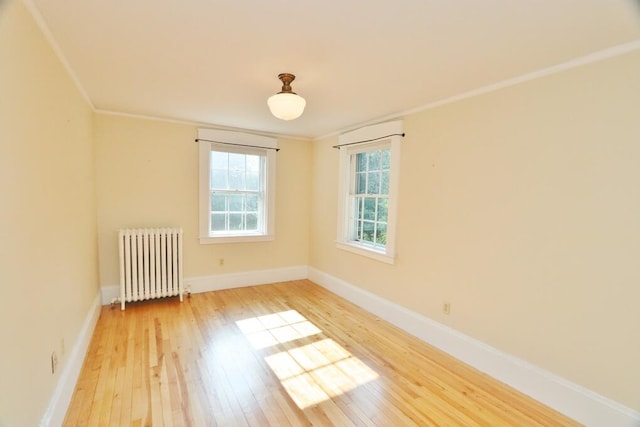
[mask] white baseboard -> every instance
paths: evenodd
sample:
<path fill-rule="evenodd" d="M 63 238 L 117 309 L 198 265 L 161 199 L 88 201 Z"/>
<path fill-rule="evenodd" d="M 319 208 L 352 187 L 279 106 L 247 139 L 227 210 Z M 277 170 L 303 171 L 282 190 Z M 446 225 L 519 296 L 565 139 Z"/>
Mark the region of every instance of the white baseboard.
<path fill-rule="evenodd" d="M 40 422 L 40 427 L 54 427 L 61 426 L 63 422 L 79 376 L 83 365 L 84 358 L 87 353 L 92 336 L 100 314 L 100 295 L 96 295 L 82 325 L 77 339 L 62 370 L 47 409 Z"/>
<path fill-rule="evenodd" d="M 499 350 L 446 326 L 314 268 L 308 267 L 308 278 L 312 281 L 398 327 L 517 390 L 587 426 L 628 427 L 640 427 L 640 413 L 585 388 Z"/>
<path fill-rule="evenodd" d="M 114 299 L 119 298 L 120 294 L 120 285 L 109 285 L 107 286 L 103 286 L 100 288 L 101 298 L 101 305 L 107 305 L 111 304 Z"/>
<path fill-rule="evenodd" d="M 308 276 L 308 266 L 295 266 L 293 267 L 279 268 L 273 269 L 224 274 L 219 275 L 185 278 L 185 286 L 190 288 L 191 293 L 197 293 L 242 287 L 252 286 L 286 281 L 306 279 Z"/>
<path fill-rule="evenodd" d="M 234 288 L 252 286 L 294 280 L 306 279 L 308 276 L 308 266 L 294 266 L 290 267 L 234 273 L 206 276 L 184 278 L 184 287 L 192 293 L 199 293 Z M 101 299 L 102 305 L 109 305 L 114 299 L 119 297 L 120 289 L 119 285 L 101 286 Z"/>

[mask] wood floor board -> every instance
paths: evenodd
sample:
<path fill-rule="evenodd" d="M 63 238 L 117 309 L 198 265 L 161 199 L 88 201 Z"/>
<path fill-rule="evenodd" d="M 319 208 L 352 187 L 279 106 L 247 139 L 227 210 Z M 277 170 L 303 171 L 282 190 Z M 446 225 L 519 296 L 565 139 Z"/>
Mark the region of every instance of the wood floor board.
<path fill-rule="evenodd" d="M 118 307 L 103 307 L 86 359 L 64 422 L 65 426 L 304 426 L 363 426 L 368 427 L 413 426 L 578 426 L 575 422 L 483 374 L 307 280 L 194 294 L 182 303 L 173 298 L 129 304 L 123 313 Z"/>

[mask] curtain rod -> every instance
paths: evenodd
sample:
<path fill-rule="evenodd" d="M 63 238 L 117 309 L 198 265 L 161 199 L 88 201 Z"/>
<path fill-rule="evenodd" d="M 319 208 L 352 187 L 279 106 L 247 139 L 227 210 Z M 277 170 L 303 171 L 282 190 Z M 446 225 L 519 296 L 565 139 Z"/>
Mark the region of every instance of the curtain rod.
<path fill-rule="evenodd" d="M 364 143 L 376 141 L 382 139 L 383 139 L 394 136 L 399 136 L 404 137 L 406 133 L 393 133 L 395 134 L 391 134 L 372 139 L 359 141 L 332 146 L 332 148 L 336 148 L 340 149 L 342 147 L 347 146 Z"/>
<path fill-rule="evenodd" d="M 194 142 L 199 142 L 201 141 L 228 145 L 245 147 L 258 148 L 274 150 L 277 152 L 281 150 L 278 148 L 260 146 L 243 144 L 232 143 L 220 141 L 219 141 L 198 138 L 194 140 L 196 141 Z"/>

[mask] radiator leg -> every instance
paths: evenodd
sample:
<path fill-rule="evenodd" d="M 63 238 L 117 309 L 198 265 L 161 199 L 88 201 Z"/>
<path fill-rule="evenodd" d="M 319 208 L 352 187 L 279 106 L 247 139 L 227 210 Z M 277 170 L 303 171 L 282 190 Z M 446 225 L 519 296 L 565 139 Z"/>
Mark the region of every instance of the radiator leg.
<path fill-rule="evenodd" d="M 121 310 L 124 310 L 124 300 L 120 301 L 122 300 L 118 297 L 116 297 L 112 299 L 110 304 L 112 309 L 117 305 L 115 304 L 121 304 Z"/>

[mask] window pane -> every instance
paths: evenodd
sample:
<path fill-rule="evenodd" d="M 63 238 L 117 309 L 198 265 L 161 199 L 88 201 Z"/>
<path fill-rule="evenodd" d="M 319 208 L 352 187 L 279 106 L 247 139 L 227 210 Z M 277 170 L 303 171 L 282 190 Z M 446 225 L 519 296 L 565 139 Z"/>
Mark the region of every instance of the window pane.
<path fill-rule="evenodd" d="M 211 211 L 222 212 L 226 211 L 226 196 L 222 195 L 212 195 L 211 198 Z"/>
<path fill-rule="evenodd" d="M 360 153 L 356 155 L 357 160 L 356 163 L 356 170 L 357 172 L 366 171 L 367 157 L 367 153 Z"/>
<path fill-rule="evenodd" d="M 356 178 L 356 186 L 355 193 L 358 194 L 364 194 L 366 191 L 366 178 L 367 174 L 365 173 L 357 173 Z"/>
<path fill-rule="evenodd" d="M 245 189 L 247 190 L 254 191 L 259 191 L 259 185 L 260 187 L 259 178 L 259 174 L 258 172 L 248 171 L 246 177 L 246 185 Z"/>
<path fill-rule="evenodd" d="M 211 174 L 210 189 L 228 189 L 228 179 L 226 170 L 212 169 Z"/>
<path fill-rule="evenodd" d="M 374 198 L 365 198 L 364 201 L 364 213 L 363 218 L 366 220 L 374 220 L 375 218 L 375 205 L 376 199 Z"/>
<path fill-rule="evenodd" d="M 239 170 L 243 172 L 244 172 L 245 168 L 245 163 L 246 155 L 242 154 L 233 153 L 229 153 L 229 169 L 234 170 Z"/>
<path fill-rule="evenodd" d="M 378 224 L 377 226 L 376 241 L 375 243 L 382 244 L 386 244 L 387 234 L 387 225 L 385 224 Z"/>
<path fill-rule="evenodd" d="M 249 172 L 255 172 L 257 176 L 260 169 L 260 156 L 254 155 L 247 155 L 246 158 L 246 170 Z"/>
<path fill-rule="evenodd" d="M 384 198 L 380 198 L 379 200 L 378 198 L 377 220 L 379 222 L 387 222 L 388 204 L 388 199 Z"/>
<path fill-rule="evenodd" d="M 228 196 L 229 206 L 229 211 L 232 212 L 236 212 L 243 211 L 244 209 L 244 195 L 233 194 L 235 195 L 230 195 Z"/>
<path fill-rule="evenodd" d="M 240 213 L 230 213 L 229 216 L 229 230 L 242 230 L 244 229 L 243 224 L 243 215 Z"/>
<path fill-rule="evenodd" d="M 245 206 L 246 211 L 251 212 L 257 212 L 258 210 L 259 195 L 255 195 L 249 194 L 250 195 L 246 195 L 246 208 Z"/>
<path fill-rule="evenodd" d="M 212 169 L 227 169 L 228 165 L 228 153 L 224 152 L 211 151 L 211 156 L 210 160 Z"/>
<path fill-rule="evenodd" d="M 374 223 L 369 221 L 364 221 L 362 225 L 363 225 L 363 230 L 361 240 L 371 242 L 375 241 L 374 240 Z"/>
<path fill-rule="evenodd" d="M 379 172 L 371 172 L 367 174 L 368 179 L 367 186 L 367 194 L 378 194 L 380 189 L 380 177 Z"/>
<path fill-rule="evenodd" d="M 389 188 L 390 172 L 387 170 L 381 173 L 380 194 L 388 195 L 389 193 Z"/>
<path fill-rule="evenodd" d="M 244 181 L 245 176 L 243 170 L 234 170 L 229 170 L 229 189 L 234 190 L 245 190 L 245 179 Z"/>
<path fill-rule="evenodd" d="M 391 154 L 390 149 L 386 149 L 381 151 L 381 169 L 386 170 L 390 169 L 390 156 Z"/>
<path fill-rule="evenodd" d="M 224 214 L 217 214 L 217 213 L 211 215 L 211 230 L 214 231 L 222 231 L 226 230 L 225 219 L 226 215 Z"/>
<path fill-rule="evenodd" d="M 369 161 L 368 168 L 370 171 L 373 170 L 379 170 L 380 168 L 381 153 L 380 150 L 376 150 L 378 151 L 373 151 L 369 153 Z"/>
<path fill-rule="evenodd" d="M 249 230 L 257 230 L 258 226 L 258 219 L 257 214 L 254 214 L 250 213 L 246 215 L 246 229 Z"/>

